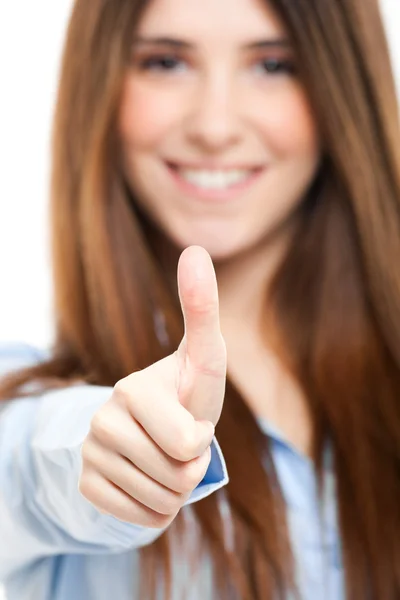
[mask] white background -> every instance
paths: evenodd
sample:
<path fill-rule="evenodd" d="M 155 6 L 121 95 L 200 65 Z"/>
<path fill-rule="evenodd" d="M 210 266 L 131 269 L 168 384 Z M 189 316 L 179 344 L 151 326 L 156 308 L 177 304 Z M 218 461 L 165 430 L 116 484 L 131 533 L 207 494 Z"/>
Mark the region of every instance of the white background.
<path fill-rule="evenodd" d="M 0 0 L 0 181 L 0 340 L 19 340 L 45 346 L 51 339 L 50 313 L 51 309 L 51 289 L 48 270 L 46 214 L 48 195 L 49 157 L 49 137 L 61 48 L 68 14 L 72 4 L 71 0 Z M 392 48 L 397 82 L 400 90 L 400 0 L 381 0 Z"/>
<path fill-rule="evenodd" d="M 71 0 L 0 0 L 0 226 L 0 340 L 21 340 L 40 345 L 47 345 L 51 335 L 51 290 L 48 270 L 46 214 L 48 195 L 49 157 L 49 136 L 61 47 L 68 14 L 72 4 Z M 382 0 L 395 62 L 396 78 L 400 88 L 400 0 Z"/>

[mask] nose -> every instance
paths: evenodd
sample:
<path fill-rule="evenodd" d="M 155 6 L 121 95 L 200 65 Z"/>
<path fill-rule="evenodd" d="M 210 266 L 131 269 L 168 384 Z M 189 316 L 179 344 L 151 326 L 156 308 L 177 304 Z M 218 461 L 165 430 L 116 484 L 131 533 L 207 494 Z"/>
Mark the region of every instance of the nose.
<path fill-rule="evenodd" d="M 241 137 L 240 128 L 240 122 L 235 104 L 233 85 L 220 74 L 215 73 L 214 77 L 209 77 L 207 81 L 203 81 L 200 89 L 196 90 L 196 96 L 193 100 L 193 108 L 188 119 L 187 133 L 190 143 L 209 153 L 218 153 L 238 143 Z"/>

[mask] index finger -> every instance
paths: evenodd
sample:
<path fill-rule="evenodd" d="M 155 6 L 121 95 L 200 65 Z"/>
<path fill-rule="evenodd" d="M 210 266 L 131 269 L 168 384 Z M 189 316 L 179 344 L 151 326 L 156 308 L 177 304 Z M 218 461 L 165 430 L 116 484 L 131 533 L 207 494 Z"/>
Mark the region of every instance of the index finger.
<path fill-rule="evenodd" d="M 192 372 L 194 380 L 189 409 L 195 418 L 211 420 L 215 424 L 219 417 L 221 411 L 225 388 L 226 368 L 226 350 L 220 327 L 219 312 L 218 287 L 215 273 L 211 258 L 204 248 L 197 246 L 193 246 L 186 249 L 181 255 L 178 266 L 178 288 L 185 325 L 185 336 L 183 342 L 183 349 L 186 365 Z"/>

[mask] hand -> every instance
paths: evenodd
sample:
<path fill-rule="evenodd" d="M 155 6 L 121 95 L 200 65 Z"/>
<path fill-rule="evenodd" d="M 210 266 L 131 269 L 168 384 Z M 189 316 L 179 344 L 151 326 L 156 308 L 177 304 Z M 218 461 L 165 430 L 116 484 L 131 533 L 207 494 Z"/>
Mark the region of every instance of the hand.
<path fill-rule="evenodd" d="M 178 267 L 178 286 L 185 327 L 185 333 L 177 352 L 141 371 L 132 374 L 117 383 L 109 400 L 93 417 L 89 433 L 82 447 L 82 470 L 79 486 L 80 492 L 101 512 L 112 515 L 123 521 L 148 527 L 163 528 L 169 525 L 206 473 L 211 457 L 210 446 L 222 408 L 225 390 L 226 370 L 226 348 L 220 331 L 217 281 L 211 259 L 204 249 L 193 246 L 182 252 Z"/>

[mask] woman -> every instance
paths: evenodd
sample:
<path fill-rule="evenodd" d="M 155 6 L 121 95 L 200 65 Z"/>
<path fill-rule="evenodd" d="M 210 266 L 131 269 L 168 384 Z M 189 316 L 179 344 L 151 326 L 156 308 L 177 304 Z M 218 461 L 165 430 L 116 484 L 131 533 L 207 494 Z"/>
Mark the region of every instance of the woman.
<path fill-rule="evenodd" d="M 2 398 L 9 401 L 0 420 L 0 577 L 6 581 L 9 600 L 171 598 L 394 599 L 400 596 L 400 274 L 400 203 L 398 109 L 378 7 L 374 0 L 202 0 L 102 1 L 76 0 L 68 32 L 55 119 L 52 194 L 52 219 L 57 338 L 50 356 L 37 357 L 3 381 Z"/>

